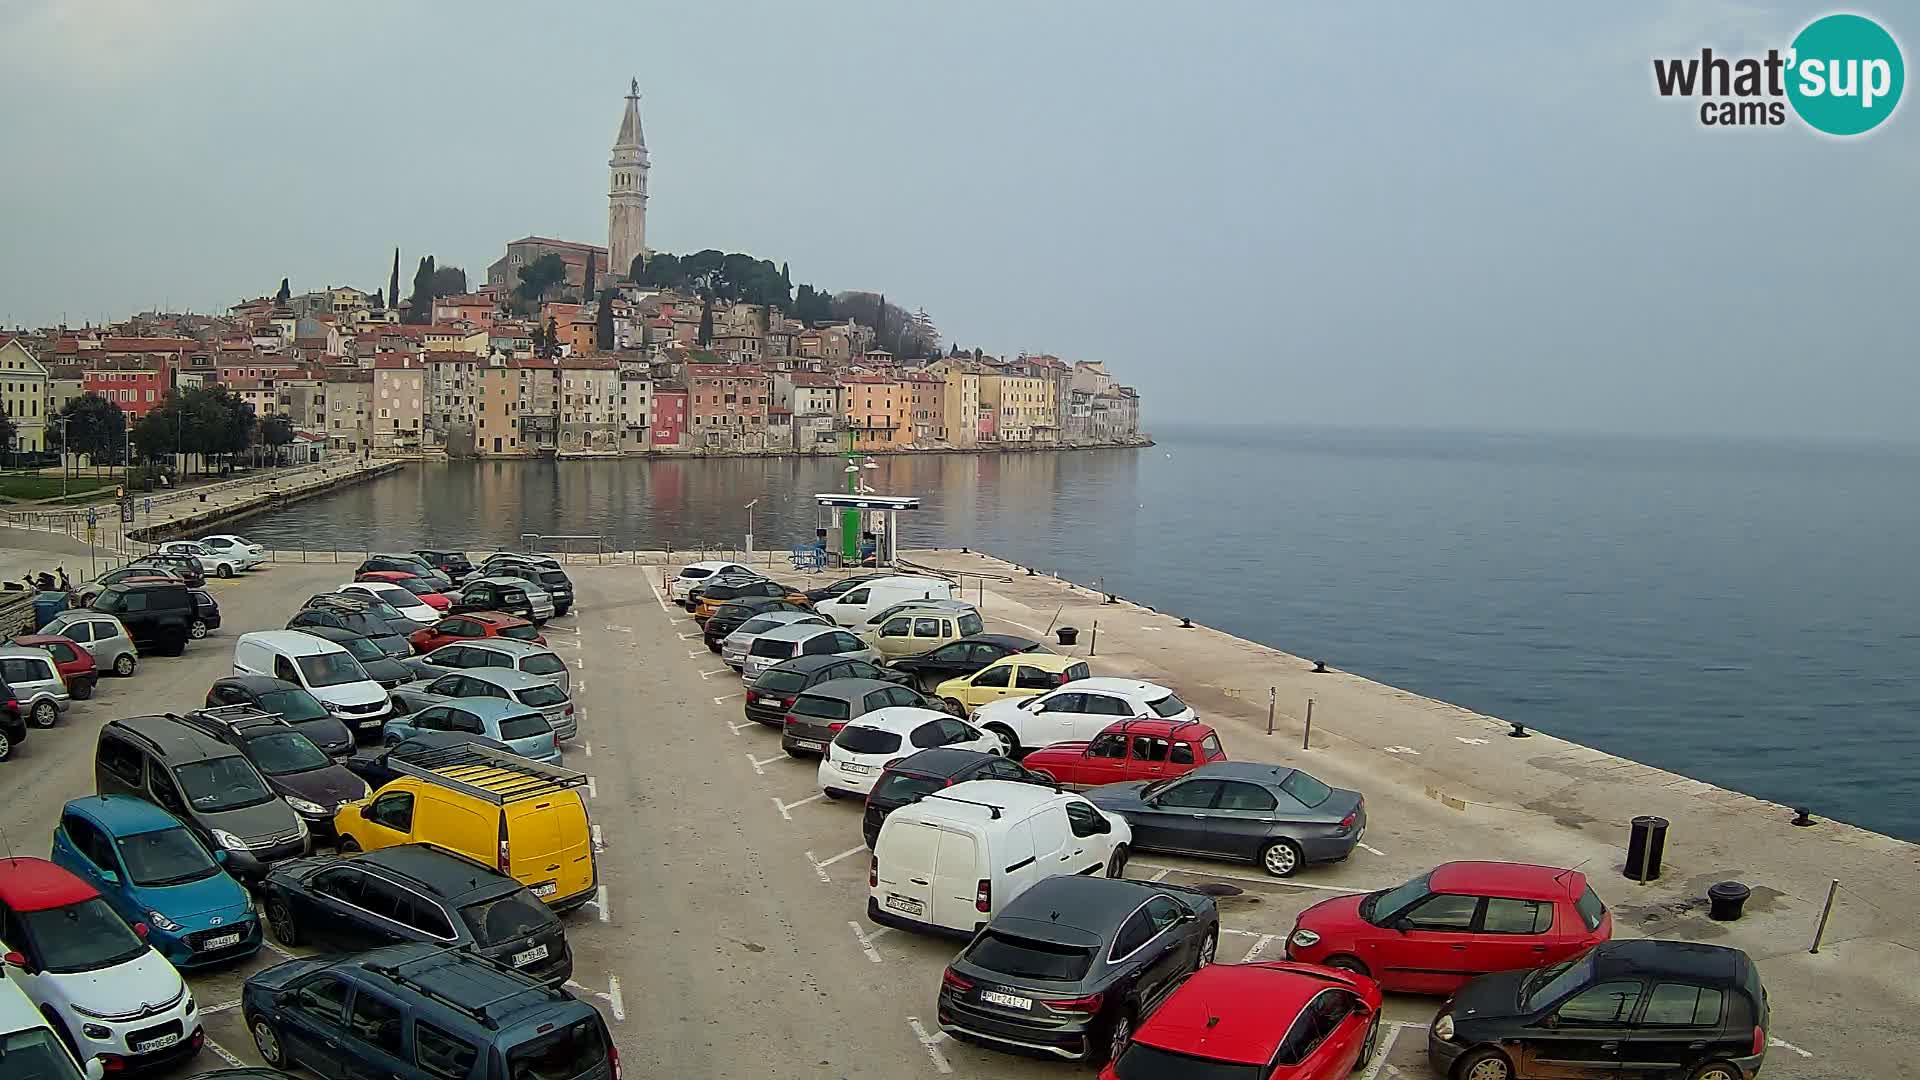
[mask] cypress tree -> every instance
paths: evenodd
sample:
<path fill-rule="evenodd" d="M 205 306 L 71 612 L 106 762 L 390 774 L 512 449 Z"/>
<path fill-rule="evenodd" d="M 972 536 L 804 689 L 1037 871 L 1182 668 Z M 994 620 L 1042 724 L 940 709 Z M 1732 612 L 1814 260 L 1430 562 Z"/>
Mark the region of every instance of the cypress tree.
<path fill-rule="evenodd" d="M 591 302 L 596 295 L 595 289 L 597 258 L 589 254 L 586 265 L 582 295 L 583 302 Z"/>
<path fill-rule="evenodd" d="M 290 298 L 289 278 L 283 277 L 280 284 L 275 298 L 277 303 L 286 303 Z"/>
<path fill-rule="evenodd" d="M 398 306 L 400 294 L 399 273 L 399 265 L 400 249 L 396 246 L 394 253 L 387 294 L 390 304 Z"/>

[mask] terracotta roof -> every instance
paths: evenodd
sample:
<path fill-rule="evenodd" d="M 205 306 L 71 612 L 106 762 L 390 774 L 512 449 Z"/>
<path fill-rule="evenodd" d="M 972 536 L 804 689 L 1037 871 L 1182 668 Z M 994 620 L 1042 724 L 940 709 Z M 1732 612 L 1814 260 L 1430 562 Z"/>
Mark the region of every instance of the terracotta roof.
<path fill-rule="evenodd" d="M 102 347 L 104 351 L 115 352 L 153 352 L 160 353 L 184 351 L 199 348 L 199 343 L 193 339 L 187 338 L 109 337 L 104 340 Z"/>
<path fill-rule="evenodd" d="M 702 364 L 690 363 L 686 365 L 686 374 L 697 377 L 722 378 L 764 378 L 764 373 L 759 367 L 748 365 L 718 364 Z"/>
<path fill-rule="evenodd" d="M 558 363 L 561 368 L 569 370 L 618 370 L 618 363 L 613 357 L 597 355 L 590 356 L 570 356 L 562 358 Z"/>
<path fill-rule="evenodd" d="M 809 372 L 794 372 L 786 376 L 795 387 L 828 388 L 836 388 L 842 385 L 837 377 L 821 373 Z"/>
<path fill-rule="evenodd" d="M 509 247 L 525 244 L 533 244 L 547 246 L 577 252 L 590 252 L 602 255 L 607 254 L 607 249 L 603 247 L 531 235 L 509 243 Z"/>
<path fill-rule="evenodd" d="M 411 355 L 389 353 L 376 356 L 374 366 L 375 370 L 419 370 L 419 361 Z"/>

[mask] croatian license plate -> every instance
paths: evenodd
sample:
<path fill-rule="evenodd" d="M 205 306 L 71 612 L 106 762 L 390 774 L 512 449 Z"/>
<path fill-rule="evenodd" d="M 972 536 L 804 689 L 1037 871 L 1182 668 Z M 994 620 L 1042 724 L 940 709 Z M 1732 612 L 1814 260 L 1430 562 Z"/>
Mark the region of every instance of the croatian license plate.
<path fill-rule="evenodd" d="M 243 936 L 239 932 L 206 939 L 202 946 L 203 950 L 217 950 L 238 944 Z"/>
<path fill-rule="evenodd" d="M 795 747 L 801 749 L 817 751 L 822 751 L 825 745 L 819 741 L 795 739 L 794 742 Z"/>
<path fill-rule="evenodd" d="M 873 770 L 871 766 L 854 762 L 842 762 L 838 765 L 843 771 L 851 775 L 866 775 L 872 773 Z"/>
<path fill-rule="evenodd" d="M 996 991 L 984 990 L 979 993 L 980 999 L 985 1002 L 1025 1011 L 1031 1010 L 1033 1003 L 1031 998 Z"/>
<path fill-rule="evenodd" d="M 521 967 L 546 958 L 549 954 L 548 947 L 543 944 L 517 953 L 512 956 L 512 963 L 514 967 Z"/>
<path fill-rule="evenodd" d="M 384 718 L 375 718 L 358 721 L 358 727 L 362 729 L 377 729 L 383 726 L 384 722 Z"/>
<path fill-rule="evenodd" d="M 550 882 L 534 886 L 531 891 L 534 896 L 542 898 L 554 895 L 557 891 L 557 883 Z"/>
<path fill-rule="evenodd" d="M 172 1034 L 133 1044 L 132 1049 L 137 1053 L 146 1053 L 166 1048 L 179 1042 L 183 1036 L 179 1034 Z"/>
<path fill-rule="evenodd" d="M 922 901 L 890 894 L 885 899 L 885 906 L 893 910 L 918 917 L 923 914 L 924 906 Z"/>

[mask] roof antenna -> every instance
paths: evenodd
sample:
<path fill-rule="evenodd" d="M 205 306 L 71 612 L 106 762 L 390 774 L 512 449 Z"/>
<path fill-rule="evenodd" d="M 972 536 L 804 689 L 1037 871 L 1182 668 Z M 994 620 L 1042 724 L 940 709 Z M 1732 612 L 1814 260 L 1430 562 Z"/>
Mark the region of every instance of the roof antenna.
<path fill-rule="evenodd" d="M 7 858 L 9 862 L 16 862 L 17 858 L 12 847 L 10 835 L 4 828 L 0 828 L 0 842 L 4 842 L 7 853 Z"/>

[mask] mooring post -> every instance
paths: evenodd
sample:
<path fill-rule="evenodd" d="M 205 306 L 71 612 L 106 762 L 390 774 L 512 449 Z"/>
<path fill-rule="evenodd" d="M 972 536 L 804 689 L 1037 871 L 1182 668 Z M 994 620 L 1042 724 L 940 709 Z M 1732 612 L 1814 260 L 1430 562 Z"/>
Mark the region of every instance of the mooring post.
<path fill-rule="evenodd" d="M 1091 634 L 1088 656 L 1093 657 L 1097 651 L 1098 620 L 1094 619 L 1092 623 Z"/>
<path fill-rule="evenodd" d="M 1812 944 L 1809 949 L 1809 954 L 1818 954 L 1831 911 L 1834 905 L 1836 894 L 1840 883 L 1838 879 L 1831 879 L 1829 889 L 1816 929 Z"/>
<path fill-rule="evenodd" d="M 1307 702 L 1303 735 L 1302 749 L 1306 750 L 1310 748 L 1311 727 L 1313 714 L 1314 700 L 1310 697 Z"/>
<path fill-rule="evenodd" d="M 1269 710 L 1267 722 L 1267 735 L 1271 737 L 1274 733 L 1277 692 L 1277 687 L 1270 687 L 1269 696 Z"/>

